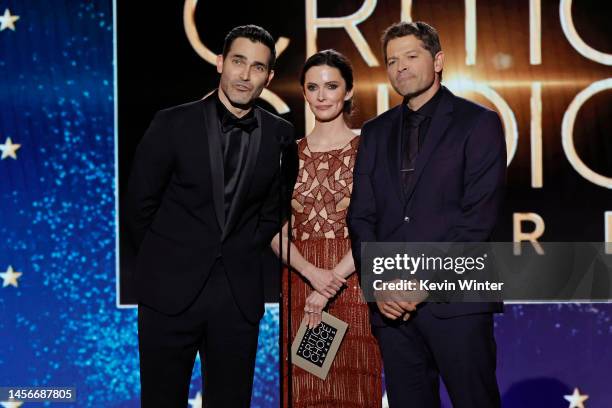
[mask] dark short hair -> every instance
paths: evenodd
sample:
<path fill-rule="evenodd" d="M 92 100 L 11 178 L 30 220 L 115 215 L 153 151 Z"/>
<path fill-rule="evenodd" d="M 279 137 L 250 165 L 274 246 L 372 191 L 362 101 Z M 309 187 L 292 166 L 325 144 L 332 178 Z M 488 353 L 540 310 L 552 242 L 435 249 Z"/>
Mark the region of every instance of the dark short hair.
<path fill-rule="evenodd" d="M 412 35 L 421 40 L 425 49 L 428 50 L 433 57 L 442 50 L 437 30 L 430 25 L 421 21 L 416 22 L 398 22 L 388 27 L 384 32 L 381 38 L 382 49 L 384 58 L 385 65 L 387 62 L 387 44 L 393 39 Z"/>
<path fill-rule="evenodd" d="M 268 63 L 270 71 L 274 68 L 276 57 L 275 42 L 270 33 L 261 27 L 256 25 L 246 25 L 242 26 L 238 26 L 232 29 L 225 37 L 223 49 L 223 57 L 226 58 L 234 41 L 238 38 L 246 38 L 252 41 L 261 43 L 269 48 L 271 55 Z"/>
<path fill-rule="evenodd" d="M 353 71 L 352 66 L 348 58 L 339 52 L 333 49 L 327 49 L 314 54 L 307 59 L 302 68 L 300 76 L 300 83 L 303 88 L 304 85 L 306 72 L 311 68 L 315 66 L 321 66 L 325 65 L 338 69 L 346 84 L 346 88 L 347 92 L 353 89 Z M 345 114 L 351 114 L 353 107 L 353 98 L 345 101 L 343 110 Z"/>

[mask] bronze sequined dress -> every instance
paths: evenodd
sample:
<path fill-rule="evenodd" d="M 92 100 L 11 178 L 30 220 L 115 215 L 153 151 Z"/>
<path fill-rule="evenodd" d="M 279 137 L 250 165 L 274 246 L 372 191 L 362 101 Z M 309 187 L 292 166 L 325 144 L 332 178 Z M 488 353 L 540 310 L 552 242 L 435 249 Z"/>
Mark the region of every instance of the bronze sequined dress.
<path fill-rule="evenodd" d="M 380 408 L 382 399 L 381 362 L 378 346 L 370 330 L 369 311 L 361 292 L 357 274 L 353 273 L 347 280 L 346 285 L 327 307 L 326 311 L 349 324 L 348 329 L 326 379 L 322 380 L 298 367 L 292 365 L 292 404 L 288 404 L 287 387 L 288 383 L 287 358 L 287 318 L 283 319 L 284 405 L 296 408 L 331 407 Z M 343 148 L 322 152 L 311 152 L 305 137 L 298 142 L 299 171 L 292 198 L 292 224 L 293 242 L 304 258 L 318 268 L 331 269 L 336 266 L 351 248 L 346 221 L 347 212 L 353 184 L 353 171 L 359 140 L 357 135 Z M 291 274 L 291 339 L 293 339 L 304 316 L 305 299 L 313 290 L 306 280 L 294 270 Z M 284 317 L 288 312 L 288 286 L 289 272 L 285 269 L 282 281 Z"/>

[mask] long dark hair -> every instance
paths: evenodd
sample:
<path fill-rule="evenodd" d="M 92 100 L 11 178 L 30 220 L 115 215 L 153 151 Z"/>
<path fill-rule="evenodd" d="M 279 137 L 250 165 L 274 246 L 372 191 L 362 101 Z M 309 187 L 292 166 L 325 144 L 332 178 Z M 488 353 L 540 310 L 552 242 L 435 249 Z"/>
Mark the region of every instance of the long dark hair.
<path fill-rule="evenodd" d="M 338 69 L 346 84 L 346 91 L 348 92 L 353 89 L 353 70 L 349 59 L 339 52 L 333 49 L 327 49 L 314 54 L 307 59 L 302 68 L 300 76 L 300 83 L 303 89 L 305 81 L 305 75 L 308 70 L 313 67 L 326 65 Z M 343 110 L 346 120 L 353 110 L 353 96 L 350 99 L 344 102 Z"/>

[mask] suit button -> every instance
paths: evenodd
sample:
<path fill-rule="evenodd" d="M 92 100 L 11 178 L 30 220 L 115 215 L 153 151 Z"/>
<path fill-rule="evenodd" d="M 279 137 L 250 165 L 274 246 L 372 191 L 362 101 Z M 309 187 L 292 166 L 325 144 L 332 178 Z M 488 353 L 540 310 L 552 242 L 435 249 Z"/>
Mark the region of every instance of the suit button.
<path fill-rule="evenodd" d="M 404 219 L 404 221 L 408 223 L 410 222 L 410 218 L 409 216 L 405 216 Z"/>

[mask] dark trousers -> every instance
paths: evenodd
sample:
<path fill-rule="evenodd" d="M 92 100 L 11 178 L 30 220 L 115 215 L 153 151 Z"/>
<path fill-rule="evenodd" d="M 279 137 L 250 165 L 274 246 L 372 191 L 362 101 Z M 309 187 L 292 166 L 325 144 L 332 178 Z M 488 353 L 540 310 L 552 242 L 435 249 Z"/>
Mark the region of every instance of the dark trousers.
<path fill-rule="evenodd" d="M 199 351 L 202 362 L 203 392 L 203 405 L 208 408 L 248 408 L 250 404 L 259 326 L 246 321 L 234 300 L 222 263 L 217 261 L 207 282 L 196 300 L 187 310 L 177 315 L 168 316 L 143 305 L 138 306 L 138 327 L 141 385 L 141 406 L 145 408 L 161 407 L 168 408 L 187 406 L 190 381 L 196 355 Z"/>
<path fill-rule="evenodd" d="M 390 408 L 440 408 L 439 385 L 439 377 L 443 379 L 454 408 L 496 408 L 501 406 L 500 397 L 496 377 L 496 346 L 493 330 L 493 316 L 489 313 L 466 315 L 443 319 L 433 315 L 427 304 L 422 304 L 407 322 L 395 322 L 383 327 L 374 327 L 373 331 L 379 343 L 383 359 L 387 394 Z"/>

